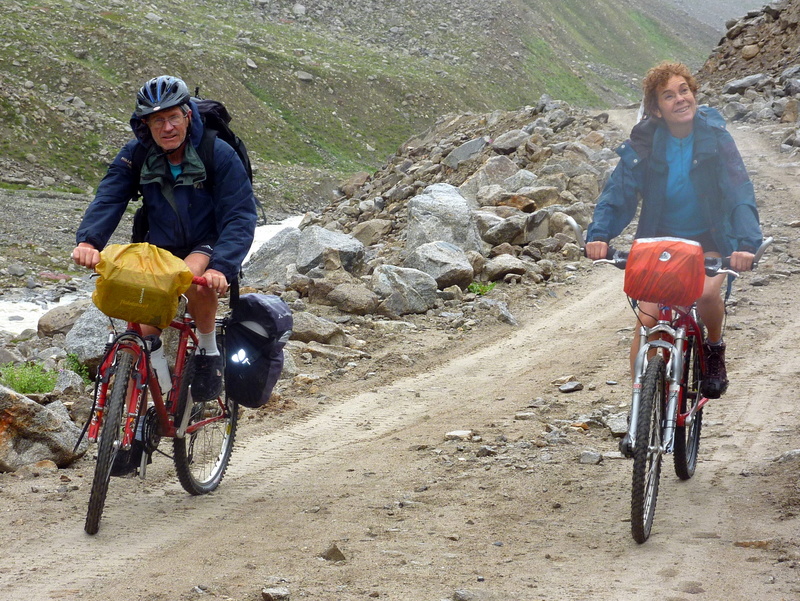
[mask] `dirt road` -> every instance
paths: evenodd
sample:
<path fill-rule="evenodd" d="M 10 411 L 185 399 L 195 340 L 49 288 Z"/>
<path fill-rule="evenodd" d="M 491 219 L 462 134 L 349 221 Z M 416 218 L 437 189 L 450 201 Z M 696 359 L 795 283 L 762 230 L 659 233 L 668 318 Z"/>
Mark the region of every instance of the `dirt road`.
<path fill-rule="evenodd" d="M 610 267 L 577 266 L 574 279 L 537 298 L 515 299 L 511 307 L 520 323 L 448 341 L 434 331 L 391 341 L 371 376 L 295 397 L 295 409 L 277 415 L 246 414 L 230 470 L 218 492 L 193 499 L 180 489 L 168 459 L 156 459 L 146 481 L 113 479 L 99 534 L 92 538 L 82 532 L 92 468 L 88 460 L 72 469 L 25 479 L 7 475 L 0 478 L 2 506 L 0 599 L 34 601 L 54 599 L 110 600 L 261 599 L 262 587 L 286 587 L 292 599 L 337 600 L 597 600 L 774 601 L 800 598 L 800 460 L 777 462 L 776 457 L 800 447 L 800 411 L 796 410 L 800 377 L 798 295 L 798 231 L 788 226 L 798 215 L 797 167 L 778 154 L 775 142 L 746 129 L 732 128 L 756 183 L 766 233 L 776 237 L 776 246 L 761 270 L 738 280 L 728 321 L 730 391 L 706 410 L 699 466 L 692 481 L 678 481 L 666 457 L 653 535 L 641 546 L 630 539 L 630 461 L 618 457 L 615 438 L 595 417 L 626 410 L 628 394 L 626 367 L 632 320 L 621 289 L 622 274 Z M 553 381 L 569 376 L 585 385 L 580 392 L 560 394 Z M 597 465 L 579 463 L 581 451 L 596 450 L 605 458 Z M 410 353 L 417 363 L 403 369 L 389 358 Z M 473 440 L 444 440 L 454 430 L 473 430 Z M 319 557 L 334 544 L 344 554 L 344 562 Z"/>

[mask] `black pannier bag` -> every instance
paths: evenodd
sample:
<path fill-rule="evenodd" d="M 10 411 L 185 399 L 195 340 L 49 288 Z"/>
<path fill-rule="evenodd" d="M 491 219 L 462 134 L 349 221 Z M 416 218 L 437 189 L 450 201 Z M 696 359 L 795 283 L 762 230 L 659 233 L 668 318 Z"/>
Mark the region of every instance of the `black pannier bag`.
<path fill-rule="evenodd" d="M 284 362 L 284 347 L 292 333 L 293 321 L 291 310 L 283 300 L 273 295 L 251 293 L 242 295 L 234 305 L 227 324 L 225 346 L 226 352 L 225 385 L 228 395 L 244 407 L 257 408 L 267 403 L 280 376 Z"/>

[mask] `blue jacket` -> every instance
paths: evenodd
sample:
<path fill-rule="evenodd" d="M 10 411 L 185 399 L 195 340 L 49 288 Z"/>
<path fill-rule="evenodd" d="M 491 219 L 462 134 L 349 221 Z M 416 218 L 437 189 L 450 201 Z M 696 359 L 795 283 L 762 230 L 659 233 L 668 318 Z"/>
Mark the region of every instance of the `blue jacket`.
<path fill-rule="evenodd" d="M 738 250 L 756 251 L 762 240 L 753 187 L 732 136 L 726 129 L 723 117 L 713 107 L 698 107 L 694 122 L 694 147 L 690 176 L 700 201 L 707 212 L 708 222 L 712 224 L 710 232 L 721 254 L 725 257 Z M 666 158 L 667 127 L 661 120 L 649 119 L 638 123 L 631 131 L 631 137 L 616 150 L 621 158 L 598 199 L 591 224 L 587 232 L 587 241 L 609 241 L 620 234 L 634 217 L 641 197 L 642 206 L 636 233 L 636 238 L 657 236 L 665 203 L 668 170 Z"/>
<path fill-rule="evenodd" d="M 149 225 L 148 242 L 177 253 L 186 253 L 203 243 L 213 247 L 209 267 L 222 272 L 230 282 L 238 274 L 242 263 L 252 244 L 257 217 L 255 200 L 250 182 L 243 165 L 235 151 L 224 141 L 215 138 L 214 153 L 214 185 L 211 191 L 204 188 L 205 169 L 196 149 L 202 139 L 204 128 L 197 105 L 191 102 L 192 120 L 182 165 L 183 171 L 176 181 L 172 179 L 165 156 L 161 154 L 140 119 L 131 117 L 131 126 L 137 137 L 120 150 L 99 185 L 94 199 L 87 209 L 76 235 L 77 243 L 88 242 L 100 250 L 104 248 L 120 221 L 130 200 L 135 197 L 140 181 L 136 181 L 131 165 L 136 146 L 141 143 L 149 149 L 140 177 L 143 203 L 147 208 Z M 175 209 L 169 201 L 168 196 L 174 200 Z"/>

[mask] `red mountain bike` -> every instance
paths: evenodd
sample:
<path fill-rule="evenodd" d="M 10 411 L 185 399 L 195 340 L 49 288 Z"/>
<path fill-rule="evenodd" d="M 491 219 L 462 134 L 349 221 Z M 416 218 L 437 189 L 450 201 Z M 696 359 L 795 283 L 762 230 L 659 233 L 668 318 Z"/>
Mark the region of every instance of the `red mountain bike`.
<path fill-rule="evenodd" d="M 634 365 L 634 377 L 628 430 L 620 443 L 620 450 L 627 458 L 633 458 L 631 508 L 631 529 L 634 540 L 641 544 L 649 538 L 654 518 L 660 479 L 662 459 L 665 454 L 672 454 L 675 472 L 679 479 L 688 480 L 694 475 L 697 464 L 704 406 L 710 401 L 701 392 L 706 370 L 704 347 L 705 329 L 698 317 L 695 305 L 683 307 L 659 304 L 657 323 L 652 327 L 640 327 L 640 344 Z M 738 273 L 730 270 L 729 258 L 710 258 L 705 258 L 705 273 L 710 277 L 721 274 L 737 277 Z M 627 264 L 628 252 L 609 248 L 607 258 L 594 263 L 608 263 L 624 270 Z M 766 238 L 755 254 L 754 269 L 773 239 Z M 582 247 L 583 237 L 579 226 L 572 220 L 572 226 Z"/>
<path fill-rule="evenodd" d="M 90 495 L 85 527 L 87 533 L 94 534 L 98 531 L 115 460 L 119 453 L 130 451 L 135 439 L 144 446 L 138 473 L 144 479 L 146 466 L 163 437 L 173 438 L 173 458 L 180 483 L 187 492 L 194 495 L 206 494 L 216 489 L 225 474 L 233 447 L 237 423 L 238 405 L 223 392 L 219 398 L 205 402 L 197 402 L 191 396 L 191 383 L 194 372 L 194 351 L 197 345 L 194 322 L 188 312 L 183 311 L 182 317 L 174 319 L 169 327 L 178 331 L 177 351 L 170 392 L 162 396 L 157 377 L 151 363 L 150 342 L 143 337 L 140 324 L 128 322 L 125 333 L 111 334 L 97 375 L 94 406 L 85 432 L 90 442 L 98 442 L 96 465 Z M 224 320 L 217 320 L 217 329 L 221 352 L 224 361 Z M 205 279 L 195 277 L 192 283 L 205 286 Z"/>

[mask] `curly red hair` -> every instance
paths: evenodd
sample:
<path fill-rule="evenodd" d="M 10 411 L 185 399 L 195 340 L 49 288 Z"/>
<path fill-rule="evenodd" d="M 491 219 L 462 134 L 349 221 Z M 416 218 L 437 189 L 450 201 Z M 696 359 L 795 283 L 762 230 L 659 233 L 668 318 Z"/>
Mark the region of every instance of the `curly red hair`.
<path fill-rule="evenodd" d="M 658 89 L 666 85 L 670 78 L 677 76 L 683 77 L 694 95 L 696 95 L 698 90 L 698 85 L 696 80 L 689 69 L 684 63 L 665 61 L 648 70 L 642 84 L 644 95 L 644 107 L 647 115 L 654 116 L 658 108 Z"/>

